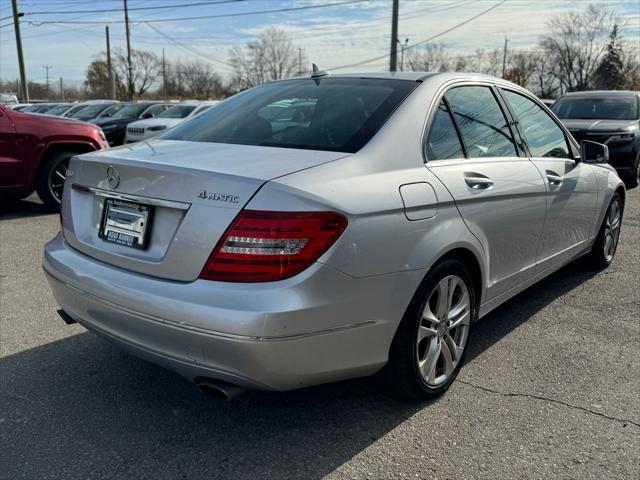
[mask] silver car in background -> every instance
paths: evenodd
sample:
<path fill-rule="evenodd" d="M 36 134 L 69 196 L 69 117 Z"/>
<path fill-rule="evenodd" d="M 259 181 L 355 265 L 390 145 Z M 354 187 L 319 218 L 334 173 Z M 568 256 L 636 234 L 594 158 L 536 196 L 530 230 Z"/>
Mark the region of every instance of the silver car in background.
<path fill-rule="evenodd" d="M 62 230 L 45 248 L 43 266 L 64 320 L 81 324 L 139 356 L 176 371 L 205 389 L 227 397 L 244 388 L 286 390 L 381 372 L 389 386 L 405 396 L 419 400 L 443 393 L 455 378 L 464 361 L 470 332 L 477 320 L 524 289 L 583 254 L 599 269 L 610 265 L 616 251 L 625 199 L 625 187 L 607 161 L 607 147 L 589 141 L 578 145 L 554 115 L 528 91 L 500 79 L 469 74 L 421 73 L 337 75 L 318 72 L 311 76 L 274 82 L 250 89 L 151 141 L 74 157 L 69 165 L 61 211 Z"/>

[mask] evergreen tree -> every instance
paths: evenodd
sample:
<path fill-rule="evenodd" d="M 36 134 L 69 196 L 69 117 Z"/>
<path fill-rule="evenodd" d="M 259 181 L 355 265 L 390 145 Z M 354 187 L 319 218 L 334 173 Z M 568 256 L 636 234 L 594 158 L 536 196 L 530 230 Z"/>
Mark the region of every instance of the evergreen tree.
<path fill-rule="evenodd" d="M 606 53 L 603 57 L 594 75 L 594 87 L 598 89 L 611 90 L 622 89 L 626 83 L 626 79 L 624 73 L 623 54 L 623 50 L 617 24 L 615 23 L 609 37 L 609 42 L 607 46 Z"/>

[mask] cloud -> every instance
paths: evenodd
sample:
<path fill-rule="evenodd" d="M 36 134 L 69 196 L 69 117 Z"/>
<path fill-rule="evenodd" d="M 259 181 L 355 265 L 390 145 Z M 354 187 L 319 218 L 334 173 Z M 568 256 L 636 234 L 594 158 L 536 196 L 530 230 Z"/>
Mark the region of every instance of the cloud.
<path fill-rule="evenodd" d="M 272 26 L 285 30 L 296 44 L 304 48 L 308 59 L 326 67 L 353 63 L 389 53 L 391 4 L 388 0 L 370 0 L 341 6 L 272 14 L 154 23 L 155 28 L 206 55 L 226 60 L 230 48 L 253 39 L 266 28 Z M 480 18 L 439 38 L 456 55 L 477 49 L 502 47 L 506 35 L 512 48 L 527 48 L 535 45 L 552 17 L 581 6 L 573 0 L 510 0 Z M 42 76 L 42 64 L 54 65 L 53 74 L 71 79 L 82 79 L 87 66 L 93 57 L 105 49 L 104 25 L 44 25 L 40 27 L 25 24 L 23 34 L 28 75 L 34 78 Z M 411 45 L 449 28 L 495 4 L 498 0 L 401 0 L 400 5 L 399 38 L 408 38 Z M 325 4 L 340 0 L 269 0 L 179 9 L 135 13 L 132 18 L 138 20 L 218 14 Z M 150 50 L 160 54 L 164 47 L 168 58 L 194 59 L 198 58 L 159 35 L 143 23 L 132 23 L 132 43 L 134 48 Z M 640 40 L 640 19 L 637 0 L 608 0 L 606 4 L 627 21 L 624 33 L 628 40 Z M 0 77 L 13 78 L 17 77 L 17 65 L 12 27 L 0 29 Z M 111 24 L 112 47 L 124 47 L 124 29 L 122 24 Z M 388 60 L 383 59 L 355 68 L 361 71 L 387 69 Z M 89 4 L 96 9 L 113 7 L 113 3 L 99 0 Z M 168 5 L 175 4 L 175 0 L 154 0 Z"/>

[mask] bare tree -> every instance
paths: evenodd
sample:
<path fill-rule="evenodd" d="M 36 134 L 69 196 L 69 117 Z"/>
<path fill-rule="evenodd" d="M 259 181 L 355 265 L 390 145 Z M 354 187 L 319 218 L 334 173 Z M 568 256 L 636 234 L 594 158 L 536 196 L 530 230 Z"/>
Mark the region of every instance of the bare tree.
<path fill-rule="evenodd" d="M 404 68 L 409 71 L 423 71 L 438 72 L 451 70 L 452 65 L 449 53 L 444 44 L 438 43 L 428 43 L 425 47 L 414 50 L 410 50 L 405 54 L 404 63 Z"/>
<path fill-rule="evenodd" d="M 151 52 L 138 50 L 132 50 L 132 72 L 134 88 L 134 96 L 141 97 L 146 93 L 157 83 L 161 69 L 161 60 L 157 55 Z M 126 52 L 119 48 L 113 50 L 112 57 L 112 64 L 117 80 L 123 79 L 127 79 L 127 61 Z"/>
<path fill-rule="evenodd" d="M 562 90 L 571 91 L 587 89 L 592 77 L 600 62 L 605 52 L 607 44 L 607 38 L 617 20 L 614 14 L 606 6 L 590 4 L 584 11 L 575 11 L 566 13 L 554 18 L 548 23 L 549 33 L 541 37 L 540 44 L 545 52 L 557 66 L 558 79 Z"/>
<path fill-rule="evenodd" d="M 528 51 L 519 51 L 512 54 L 509 59 L 509 67 L 505 73 L 505 79 L 506 79 L 524 87 L 528 86 L 536 71 L 537 62 L 540 60 L 538 56 Z"/>
<path fill-rule="evenodd" d="M 213 71 L 210 65 L 200 62 L 191 62 L 181 66 L 182 68 L 181 77 L 191 97 L 207 99 L 220 96 L 224 90 L 220 75 Z"/>
<path fill-rule="evenodd" d="M 232 82 L 237 89 L 245 89 L 269 81 L 285 78 L 295 74 L 306 62 L 303 54 L 299 55 L 299 49 L 293 43 L 286 33 L 271 26 L 263 32 L 256 41 L 249 42 L 243 47 L 233 47 L 230 54 L 230 61 L 233 68 L 233 78 Z"/>
<path fill-rule="evenodd" d="M 554 64 L 542 50 L 536 50 L 531 54 L 534 66 L 533 77 L 530 81 L 529 88 L 533 90 L 539 97 L 551 99 L 556 97 L 559 87 L 558 76 L 554 70 Z"/>

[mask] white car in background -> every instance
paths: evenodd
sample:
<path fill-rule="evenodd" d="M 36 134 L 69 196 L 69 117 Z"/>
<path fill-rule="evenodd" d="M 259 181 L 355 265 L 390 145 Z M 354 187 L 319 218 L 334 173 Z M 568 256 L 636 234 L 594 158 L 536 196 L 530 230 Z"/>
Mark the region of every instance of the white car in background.
<path fill-rule="evenodd" d="M 153 118 L 140 120 L 129 124 L 126 132 L 125 143 L 131 143 L 149 139 L 157 136 L 178 124 L 198 114 L 219 103 L 219 101 L 208 101 L 206 102 L 185 102 L 175 105 Z"/>

